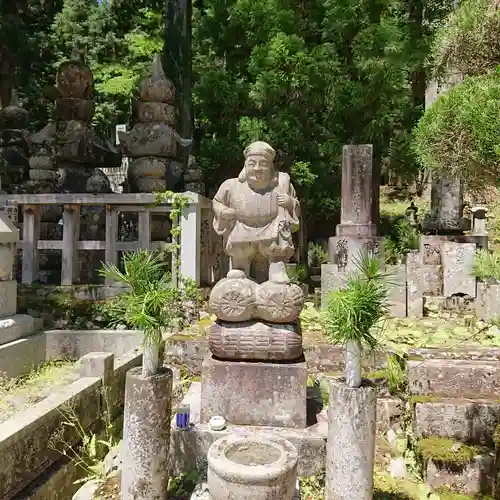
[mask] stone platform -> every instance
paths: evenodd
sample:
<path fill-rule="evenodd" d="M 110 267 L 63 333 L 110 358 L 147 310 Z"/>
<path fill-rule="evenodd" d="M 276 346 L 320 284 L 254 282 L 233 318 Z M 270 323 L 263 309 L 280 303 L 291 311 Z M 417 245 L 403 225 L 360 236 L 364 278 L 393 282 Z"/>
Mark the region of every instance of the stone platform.
<path fill-rule="evenodd" d="M 254 426 L 228 425 L 224 431 L 211 431 L 207 424 L 200 423 L 201 398 L 201 382 L 193 382 L 183 400 L 182 404 L 190 404 L 192 428 L 184 432 L 176 428 L 174 416 L 171 423 L 171 445 L 170 449 L 172 473 L 177 474 L 195 469 L 202 470 L 206 469 L 206 458 L 210 445 L 218 439 L 233 433 L 244 435 L 255 433 L 264 434 L 270 437 L 277 436 L 287 439 L 296 446 L 299 454 L 298 476 L 311 476 L 320 472 L 325 465 L 326 439 L 328 426 L 325 409 L 316 416 L 318 423 L 302 429 L 265 426 Z"/>
<path fill-rule="evenodd" d="M 206 425 L 212 416 L 223 416 L 229 424 L 254 426 L 271 425 L 277 427 L 297 428 L 302 429 L 306 427 L 307 380 L 307 365 L 303 358 L 297 362 L 272 363 L 262 362 L 230 361 L 217 360 L 209 354 L 205 358 L 202 366 L 201 383 L 201 423 Z"/>
<path fill-rule="evenodd" d="M 206 478 L 202 479 L 197 485 L 190 498 L 190 500 L 212 500 L 212 496 L 210 494 L 206 480 Z M 296 491 L 292 500 L 300 500 L 300 484 L 298 479 L 297 481 Z"/>

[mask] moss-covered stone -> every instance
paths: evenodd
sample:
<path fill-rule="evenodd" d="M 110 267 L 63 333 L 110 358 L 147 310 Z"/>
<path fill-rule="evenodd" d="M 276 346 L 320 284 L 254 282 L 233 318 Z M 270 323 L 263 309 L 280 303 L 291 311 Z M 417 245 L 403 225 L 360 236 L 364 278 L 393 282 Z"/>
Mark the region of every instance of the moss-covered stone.
<path fill-rule="evenodd" d="M 427 437 L 416 442 L 416 449 L 420 454 L 424 461 L 430 460 L 447 465 L 460 467 L 469 464 L 475 456 L 485 452 L 485 450 L 478 447 L 463 444 L 451 439 L 436 437 Z"/>
<path fill-rule="evenodd" d="M 441 399 L 437 397 L 432 395 L 414 395 L 410 396 L 409 400 L 412 405 L 414 405 L 418 403 L 425 403 L 436 402 L 440 400 Z"/>

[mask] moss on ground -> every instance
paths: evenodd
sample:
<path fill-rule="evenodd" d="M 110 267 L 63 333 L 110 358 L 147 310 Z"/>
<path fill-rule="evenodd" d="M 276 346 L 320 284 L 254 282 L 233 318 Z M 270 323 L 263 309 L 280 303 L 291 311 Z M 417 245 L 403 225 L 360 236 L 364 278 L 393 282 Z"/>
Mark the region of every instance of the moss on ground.
<path fill-rule="evenodd" d="M 430 460 L 452 466 L 460 467 L 469 464 L 476 455 L 484 453 L 485 449 L 460 443 L 452 439 L 437 437 L 429 437 L 421 439 L 416 442 L 416 449 L 425 461 Z"/>

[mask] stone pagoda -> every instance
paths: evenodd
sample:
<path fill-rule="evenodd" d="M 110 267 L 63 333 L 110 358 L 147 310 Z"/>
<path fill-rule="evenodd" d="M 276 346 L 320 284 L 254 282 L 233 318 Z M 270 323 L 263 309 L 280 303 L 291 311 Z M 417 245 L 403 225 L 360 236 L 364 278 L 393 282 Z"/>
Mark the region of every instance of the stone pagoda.
<path fill-rule="evenodd" d="M 154 58 L 150 72 L 139 84 L 138 91 L 138 99 L 135 104 L 136 123 L 129 132 L 118 131 L 119 140 L 124 154 L 132 159 L 128 171 L 129 182 L 132 192 L 150 192 L 172 190 L 176 190 L 183 174 L 182 149 L 191 145 L 191 141 L 182 139 L 175 130 L 176 116 L 177 111 L 174 105 L 175 99 L 175 88 L 172 82 L 166 76 L 162 67 L 160 55 L 156 54 Z"/>
<path fill-rule="evenodd" d="M 93 98 L 93 74 L 84 62 L 82 52 L 75 48 L 70 59 L 59 66 L 56 78 L 56 88 L 58 95 L 56 101 L 55 120 L 49 122 L 42 130 L 31 137 L 30 178 L 36 192 L 47 192 L 47 187 L 57 191 L 78 193 L 85 192 L 88 180 L 95 174 L 95 168 L 118 168 L 121 164 L 121 156 L 112 143 L 107 139 L 99 136 L 91 126 L 94 111 Z"/>
<path fill-rule="evenodd" d="M 28 136 L 27 128 L 29 119 L 28 112 L 19 105 L 17 93 L 14 89 L 11 95 L 11 99 L 9 105 L 4 108 L 0 109 L 0 162 L 2 187 L 6 193 L 16 193 L 28 178 L 29 165 L 28 160 L 29 155 Z"/>

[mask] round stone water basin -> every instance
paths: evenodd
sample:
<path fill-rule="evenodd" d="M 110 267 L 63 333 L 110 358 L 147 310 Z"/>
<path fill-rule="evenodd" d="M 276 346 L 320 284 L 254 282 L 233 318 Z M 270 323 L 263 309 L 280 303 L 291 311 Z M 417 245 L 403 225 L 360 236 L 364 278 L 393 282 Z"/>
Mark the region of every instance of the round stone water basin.
<path fill-rule="evenodd" d="M 276 437 L 266 437 L 258 435 L 242 436 L 231 435 L 218 440 L 211 445 L 207 455 L 208 465 L 208 486 L 212 500 L 228 500 L 232 499 L 245 500 L 291 500 L 295 493 L 297 474 L 298 453 L 293 444 L 284 439 Z"/>

